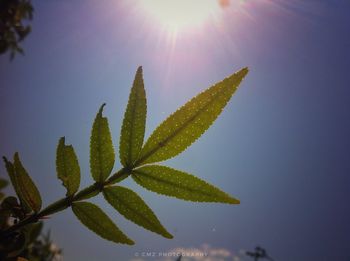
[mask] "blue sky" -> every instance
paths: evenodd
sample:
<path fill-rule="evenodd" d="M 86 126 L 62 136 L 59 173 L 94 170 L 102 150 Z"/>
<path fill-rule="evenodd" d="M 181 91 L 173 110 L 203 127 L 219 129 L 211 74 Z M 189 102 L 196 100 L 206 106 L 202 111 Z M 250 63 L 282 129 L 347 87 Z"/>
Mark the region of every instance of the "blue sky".
<path fill-rule="evenodd" d="M 35 8 L 32 32 L 24 42 L 25 56 L 17 56 L 12 63 L 6 56 L 0 57 L 0 116 L 2 121 L 0 143 L 0 154 L 10 157 L 19 150 L 23 162 L 41 191 L 46 206 L 66 193 L 55 175 L 55 150 L 59 137 L 64 136 L 76 149 L 83 174 L 81 188 L 93 182 L 89 172 L 89 139 L 92 122 L 100 105 L 106 101 L 105 115 L 109 118 L 114 143 L 117 148 L 121 123 L 129 92 L 137 66 L 142 65 L 148 101 L 148 112 L 146 136 L 169 114 L 199 92 L 242 67 L 249 66 L 250 72 L 218 120 L 194 145 L 176 158 L 163 163 L 189 172 L 217 186 L 241 200 L 241 205 L 195 204 L 152 194 L 128 180 L 122 183 L 133 189 L 142 196 L 175 238 L 168 241 L 127 221 L 104 202 L 100 196 L 94 199 L 135 242 L 135 246 L 116 245 L 99 238 L 80 224 L 69 209 L 54 216 L 46 223 L 58 245 L 64 249 L 65 260 L 131 260 L 138 251 L 166 251 L 179 247 L 199 247 L 206 244 L 238 253 L 242 249 L 252 249 L 258 244 L 263 245 L 276 260 L 287 261 L 333 260 L 344 261 L 349 259 L 350 227 L 349 223 L 350 169 L 349 153 L 350 69 L 349 2 L 345 0 L 327 1 L 267 1 L 247 0 L 222 8 L 215 23 L 208 21 L 199 26 L 179 30 L 175 36 L 164 29 L 163 25 L 138 7 L 139 1 L 51 1 L 32 1 Z M 1 166 L 0 173 L 5 175 L 5 168 Z"/>

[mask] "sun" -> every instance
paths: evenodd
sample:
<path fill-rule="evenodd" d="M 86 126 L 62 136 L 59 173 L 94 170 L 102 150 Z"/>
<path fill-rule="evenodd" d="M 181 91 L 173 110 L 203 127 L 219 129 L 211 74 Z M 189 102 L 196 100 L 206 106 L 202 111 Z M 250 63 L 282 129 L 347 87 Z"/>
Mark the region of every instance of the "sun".
<path fill-rule="evenodd" d="M 221 9 L 220 6 L 216 0 L 139 0 L 140 6 L 148 16 L 158 23 L 164 28 L 169 31 L 177 32 L 181 30 L 185 30 L 196 27 L 199 27 L 204 24 L 209 20 L 215 18 L 219 13 Z"/>

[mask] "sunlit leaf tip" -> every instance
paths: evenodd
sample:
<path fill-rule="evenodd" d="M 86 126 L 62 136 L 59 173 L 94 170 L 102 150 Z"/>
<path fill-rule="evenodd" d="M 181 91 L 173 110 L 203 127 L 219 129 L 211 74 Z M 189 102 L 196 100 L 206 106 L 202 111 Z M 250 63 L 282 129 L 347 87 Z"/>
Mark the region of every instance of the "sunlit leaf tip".
<path fill-rule="evenodd" d="M 98 114 L 101 118 L 103 113 L 104 108 L 106 105 L 106 103 L 103 103 L 100 107 L 98 113 Z"/>
<path fill-rule="evenodd" d="M 221 81 L 199 94 L 193 98 L 171 115 L 156 128 L 144 145 L 135 164 L 137 166 L 166 160 L 179 154 L 192 144 L 195 141 L 207 130 L 220 114 L 245 76 L 248 72 L 248 68 L 244 68 Z"/>
<path fill-rule="evenodd" d="M 98 182 L 102 182 L 107 179 L 111 172 L 114 166 L 115 156 L 111 135 L 107 118 L 102 115 L 105 104 L 103 104 L 100 108 L 98 112 L 94 121 L 91 134 L 90 145 L 90 167 L 92 176 L 94 180 Z"/>
<path fill-rule="evenodd" d="M 144 138 L 146 118 L 147 107 L 146 96 L 143 79 L 142 67 L 140 66 L 137 70 L 133 84 L 131 89 L 127 106 L 124 116 L 121 132 L 119 151 L 120 159 L 122 165 L 126 167 L 131 167 L 138 156 L 142 147 Z"/>

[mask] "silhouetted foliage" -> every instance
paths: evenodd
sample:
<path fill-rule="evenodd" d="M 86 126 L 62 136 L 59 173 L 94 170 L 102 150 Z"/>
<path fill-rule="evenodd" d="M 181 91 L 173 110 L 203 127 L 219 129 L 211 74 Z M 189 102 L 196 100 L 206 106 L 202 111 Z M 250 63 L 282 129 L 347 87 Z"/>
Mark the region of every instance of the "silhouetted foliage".
<path fill-rule="evenodd" d="M 254 258 L 254 261 L 259 261 L 260 259 L 264 259 L 272 261 L 274 261 L 267 253 L 265 249 L 258 246 L 257 245 L 254 252 L 247 251 L 246 254 L 246 255 L 251 257 Z"/>
<path fill-rule="evenodd" d="M 21 229 L 7 235 L 1 235 L 0 240 L 0 260 L 9 261 L 15 260 L 17 261 L 21 260 L 40 261 L 52 261 L 59 260 L 61 256 L 62 250 L 57 247 L 52 241 L 50 237 L 50 230 L 46 234 L 42 234 L 43 222 L 37 222 L 35 223 L 29 224 Z M 0 192 L 4 199 L 0 205 L 0 230 L 2 231 L 10 227 L 26 217 L 25 210 L 19 203 L 17 198 L 11 196 L 4 198 L 5 197 L 4 193 Z M 7 181 L 0 178 L 0 190 L 6 187 Z"/>
<path fill-rule="evenodd" d="M 62 260 L 62 249 L 60 249 L 57 245 L 52 242 L 50 235 L 50 231 L 49 231 L 45 234 L 41 234 L 25 251 L 21 253 L 21 257 L 22 256 L 30 261 L 57 261 Z"/>
<path fill-rule="evenodd" d="M 12 60 L 17 52 L 23 54 L 24 52 L 19 43 L 24 40 L 31 31 L 31 26 L 25 23 L 33 19 L 33 6 L 29 0 L 1 0 L 0 3 L 0 54 L 10 53 L 10 57 Z"/>

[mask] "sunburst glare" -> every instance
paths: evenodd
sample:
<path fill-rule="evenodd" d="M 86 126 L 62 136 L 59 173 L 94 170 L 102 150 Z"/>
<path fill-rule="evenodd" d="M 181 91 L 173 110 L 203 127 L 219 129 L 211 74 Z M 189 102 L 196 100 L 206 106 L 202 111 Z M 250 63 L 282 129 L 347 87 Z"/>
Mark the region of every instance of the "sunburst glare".
<path fill-rule="evenodd" d="M 220 14 L 221 10 L 220 6 L 217 1 L 211 0 L 178 0 L 174 1 L 154 0 L 140 0 L 139 3 L 141 8 L 157 23 L 161 24 L 163 28 L 174 33 L 179 31 L 201 26 L 207 21 L 216 17 Z"/>

